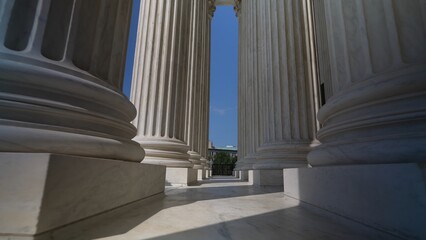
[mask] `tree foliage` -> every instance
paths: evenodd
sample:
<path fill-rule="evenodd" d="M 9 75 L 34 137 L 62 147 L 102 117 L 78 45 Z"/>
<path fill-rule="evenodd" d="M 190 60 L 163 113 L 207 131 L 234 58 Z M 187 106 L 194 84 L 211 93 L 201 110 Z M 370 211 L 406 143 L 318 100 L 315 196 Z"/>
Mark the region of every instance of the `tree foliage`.
<path fill-rule="evenodd" d="M 231 154 L 223 152 L 218 152 L 218 154 L 217 152 L 213 158 L 213 164 L 235 164 L 237 160 L 237 156 L 231 157 Z"/>

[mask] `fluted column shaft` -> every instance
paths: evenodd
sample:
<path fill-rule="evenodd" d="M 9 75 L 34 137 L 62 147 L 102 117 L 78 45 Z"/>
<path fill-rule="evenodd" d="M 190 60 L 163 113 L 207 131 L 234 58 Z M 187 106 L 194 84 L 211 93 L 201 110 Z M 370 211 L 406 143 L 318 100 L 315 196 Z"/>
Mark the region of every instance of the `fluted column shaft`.
<path fill-rule="evenodd" d="M 246 135 L 244 137 L 249 138 L 247 146 L 246 161 L 252 169 L 260 169 L 271 170 L 292 167 L 307 166 L 306 157 L 313 139 L 313 110 L 311 94 L 312 90 L 306 46 L 307 41 L 304 30 L 303 1 L 289 0 L 282 1 L 272 0 L 259 1 L 245 0 L 241 4 L 240 22 L 242 26 L 242 44 L 241 48 L 243 52 L 241 57 L 242 65 L 247 64 L 240 73 L 243 80 L 242 84 L 247 91 L 241 90 L 240 94 L 245 94 L 246 96 L 241 105 L 244 109 L 247 121 L 242 125 Z"/>
<path fill-rule="evenodd" d="M 313 110 L 311 100 L 311 80 L 309 76 L 309 66 L 307 60 L 306 44 L 307 40 L 304 31 L 303 1 L 295 0 L 278 1 L 274 0 L 258 2 L 258 24 L 259 28 L 258 32 L 259 40 L 258 48 L 259 64 L 259 73 L 258 77 L 260 93 L 258 102 L 262 105 L 260 116 L 263 118 L 259 121 L 262 126 L 262 138 L 261 143 L 257 150 L 257 158 L 258 162 L 254 165 L 254 169 L 279 169 L 291 167 L 306 166 L 306 157 L 313 138 Z"/>
<path fill-rule="evenodd" d="M 202 21 L 207 8 L 207 1 L 192 1 L 191 18 L 191 37 L 189 51 L 188 83 L 187 88 L 187 119 L 188 119 L 186 127 L 186 141 L 191 149 L 187 152 L 190 156 L 190 161 L 194 164 L 194 168 L 198 169 L 202 168 L 201 155 L 200 148 L 201 144 L 200 140 L 200 132 L 202 124 L 200 120 L 200 116 L 202 108 L 200 102 L 202 99 L 202 94 L 201 90 L 203 78 L 202 73 L 203 69 L 202 62 L 204 61 L 202 40 L 203 34 L 203 28 Z"/>
<path fill-rule="evenodd" d="M 309 162 L 314 165 L 368 164 L 387 163 L 424 162 L 426 158 L 426 151 L 424 147 L 426 143 L 426 81 L 426 1 L 389 1 L 385 0 L 371 1 L 362 0 L 358 1 L 324 0 L 314 5 L 317 16 L 326 20 L 316 26 L 326 36 L 319 36 L 322 42 L 327 41 L 327 55 L 320 51 L 320 58 L 329 62 L 329 68 L 322 66 L 329 78 L 323 80 L 328 97 L 326 103 L 319 111 L 318 118 L 323 126 L 317 135 L 322 144 L 309 155 Z"/>
<path fill-rule="evenodd" d="M 247 166 L 245 166 L 246 148 L 246 127 L 247 120 L 246 115 L 247 111 L 245 102 L 247 93 L 246 88 L 247 80 L 245 76 L 246 62 L 246 38 L 244 37 L 246 32 L 247 26 L 242 24 L 241 0 L 234 0 L 234 8 L 239 24 L 239 33 L 238 65 L 238 160 L 236 164 L 236 170 L 241 170 Z M 244 14 L 244 20 L 246 17 Z"/>
<path fill-rule="evenodd" d="M 258 69 L 258 64 L 257 47 L 258 41 L 257 32 L 258 28 L 256 15 L 258 10 L 256 1 L 251 0 L 245 1 L 241 1 L 237 0 L 234 7 L 239 21 L 239 63 L 239 107 L 239 131 L 241 135 L 239 142 L 239 159 L 237 163 L 237 169 L 242 170 L 253 169 L 253 164 L 256 163 L 256 150 L 259 145 L 259 141 L 261 138 L 261 127 L 259 119 L 260 115 L 258 98 L 259 90 L 259 82 L 257 81 Z"/>
<path fill-rule="evenodd" d="M 204 1 L 192 1 L 192 8 L 191 31 L 191 38 L 189 52 L 190 57 L 189 59 L 188 84 L 187 89 L 188 93 L 187 98 L 187 113 L 186 140 L 190 148 L 189 153 L 191 162 L 194 163 L 194 169 L 200 169 L 205 168 L 207 160 L 208 130 L 209 96 L 210 54 L 210 17 L 211 5 L 214 9 L 214 1 L 202 0 Z"/>
<path fill-rule="evenodd" d="M 73 0 L 61 1 L 35 1 L 9 0 L 0 2 L 0 148 L 0 152 L 52 153 L 134 161 L 142 161 L 144 153 L 140 146 L 131 140 L 136 135 L 136 129 L 129 123 L 136 115 L 135 109 L 121 92 L 123 77 L 132 2 L 131 0 L 93 1 Z"/>
<path fill-rule="evenodd" d="M 242 141 L 239 143 L 242 148 L 239 152 L 239 160 L 237 165 L 237 169 L 252 169 L 252 166 L 256 159 L 255 155 L 258 142 L 258 138 L 260 135 L 260 125 L 256 124 L 256 120 L 259 116 L 257 100 L 258 88 L 256 79 L 258 67 L 257 66 L 258 60 L 256 54 L 257 38 L 256 33 L 257 29 L 256 20 L 256 1 L 248 0 L 249 1 L 236 2 L 238 11 L 240 33 L 239 31 L 240 47 L 239 58 L 240 62 L 239 69 L 239 83 L 240 93 L 239 100 L 240 110 L 239 130 L 242 135 Z"/>
<path fill-rule="evenodd" d="M 136 50 L 131 99 L 138 110 L 138 117 L 133 121 L 138 130 L 136 140 L 146 149 L 146 158 L 144 162 L 172 167 L 190 167 L 194 165 L 189 161 L 188 148 L 185 142 L 186 128 L 186 110 L 188 56 L 191 16 L 191 1 L 181 0 L 172 1 L 164 0 L 146 0 L 141 3 Z"/>
<path fill-rule="evenodd" d="M 208 3 L 204 21 L 205 28 L 204 33 L 205 38 L 204 45 L 204 60 L 205 58 L 204 69 L 205 69 L 203 78 L 204 84 L 203 91 L 202 118 L 202 122 L 203 124 L 201 130 L 202 135 L 201 138 L 201 150 L 200 150 L 202 158 L 201 159 L 206 170 L 211 168 L 208 162 L 208 153 L 209 131 L 209 124 L 210 102 L 210 83 L 211 45 L 211 23 L 214 13 L 216 9 L 214 0 L 209 0 Z"/>

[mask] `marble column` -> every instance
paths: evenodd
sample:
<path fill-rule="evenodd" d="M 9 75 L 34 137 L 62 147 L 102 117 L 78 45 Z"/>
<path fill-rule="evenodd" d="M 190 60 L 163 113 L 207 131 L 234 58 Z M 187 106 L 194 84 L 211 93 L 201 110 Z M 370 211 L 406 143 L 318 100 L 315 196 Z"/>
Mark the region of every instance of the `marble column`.
<path fill-rule="evenodd" d="M 203 124 L 201 130 L 201 153 L 202 157 L 201 159 L 204 165 L 203 178 L 209 178 L 209 174 L 208 172 L 211 168 L 208 158 L 209 133 L 209 129 L 210 97 L 210 83 L 211 45 L 211 24 L 216 8 L 215 4 L 215 0 L 209 0 L 208 3 L 207 13 L 205 14 L 204 23 L 205 27 L 204 34 L 205 38 L 204 45 L 204 53 L 203 53 L 205 61 L 204 64 L 204 73 L 203 80 L 204 84 L 202 92 L 203 92 L 202 117 L 202 122 Z"/>
<path fill-rule="evenodd" d="M 203 60 L 202 49 L 203 49 L 202 42 L 203 33 L 202 18 L 206 11 L 207 5 L 207 1 L 192 1 L 191 16 L 191 28 L 189 45 L 189 62 L 188 73 L 187 96 L 187 112 L 186 141 L 190 148 L 188 152 L 190 156 L 190 160 L 193 164 L 194 174 L 198 175 L 198 172 L 203 168 L 201 160 L 200 144 L 200 139 L 199 135 L 202 124 L 200 120 L 201 107 L 200 103 L 203 93 L 201 92 L 202 74 L 202 64 Z M 201 179 L 200 175 L 197 179 Z"/>
<path fill-rule="evenodd" d="M 426 158 L 426 120 L 426 81 L 426 1 L 389 1 L 385 0 L 371 1 L 362 0 L 358 1 L 323 0 L 314 5 L 317 15 L 322 21 L 317 24 L 317 33 L 323 33 L 317 37 L 323 44 L 324 51 L 319 52 L 319 58 L 325 60 L 328 64 L 322 67 L 326 102 L 317 115 L 323 128 L 318 132 L 318 138 L 322 144 L 309 154 L 309 164 L 316 166 L 354 164 L 370 164 L 424 162 Z"/>
<path fill-rule="evenodd" d="M 205 179 L 207 164 L 206 153 L 208 142 L 208 128 L 209 96 L 209 77 L 210 62 L 209 57 L 210 46 L 209 42 L 210 32 L 210 9 L 214 8 L 214 1 L 203 0 L 203 1 L 192 1 L 191 32 L 191 38 L 189 51 L 190 59 L 189 64 L 187 92 L 188 92 L 187 99 L 187 117 L 190 121 L 187 121 L 187 134 L 186 138 L 190 148 L 190 159 L 194 164 L 194 168 L 199 180 Z"/>
<path fill-rule="evenodd" d="M 246 39 L 247 24 L 242 23 L 247 22 L 247 18 L 246 13 L 242 17 L 241 6 L 241 0 L 234 0 L 234 8 L 239 25 L 239 45 L 238 53 L 239 51 L 238 62 L 238 160 L 236 164 L 235 170 L 241 171 L 242 175 L 242 180 L 247 180 L 246 176 L 247 176 L 246 172 L 249 168 L 249 164 L 247 162 L 246 150 L 248 137 L 246 133 L 246 125 L 248 121 L 247 114 L 247 106 L 245 102 L 247 97 L 247 91 L 246 87 L 247 83 L 246 72 L 245 73 L 247 61 L 246 55 L 247 53 L 247 37 Z M 242 21 L 243 17 L 245 19 Z"/>
<path fill-rule="evenodd" d="M 93 1 L 75 0 L 58 1 L 26 0 L 8 0 L 0 3 L 0 235 L 31 236 L 44 233 L 121 206 L 163 191 L 164 168 L 140 164 L 144 156 L 144 150 L 132 139 L 136 134 L 136 128 L 130 123 L 136 115 L 136 110 L 121 91 L 125 66 L 132 0 Z M 156 181 L 147 189 L 146 181 Z M 137 189 L 133 188 L 134 184 L 139 185 Z"/>
<path fill-rule="evenodd" d="M 254 7 L 255 2 L 250 0 L 251 1 L 235 1 L 235 8 L 239 23 L 239 75 L 238 79 L 239 89 L 239 134 L 239 159 L 237 163 L 236 169 L 245 171 L 252 169 L 252 165 L 255 161 L 255 155 L 257 138 L 260 134 L 258 126 L 255 126 L 255 118 L 259 118 L 258 110 L 255 100 L 256 90 L 254 76 L 257 75 L 257 59 L 255 55 L 255 45 L 257 37 L 254 31 L 255 25 L 253 15 L 255 15 L 256 10 Z"/>
<path fill-rule="evenodd" d="M 259 102 L 262 107 L 260 111 L 262 130 L 262 141 L 257 150 L 257 162 L 253 165 L 253 169 L 279 169 L 306 166 L 306 157 L 313 138 L 312 124 L 313 120 L 312 107 L 310 94 L 311 89 L 305 46 L 306 40 L 303 30 L 303 8 L 302 1 L 288 0 L 284 1 L 268 0 L 257 4 L 258 10 L 258 41 L 259 73 L 258 78 L 260 91 Z"/>
<path fill-rule="evenodd" d="M 322 127 L 317 135 L 321 145 L 313 149 L 307 157 L 312 168 L 284 170 L 285 194 L 312 205 L 364 223 L 369 226 L 402 238 L 415 239 L 426 239 L 426 232 L 423 224 L 426 220 L 426 184 L 425 180 L 426 136 L 426 1 L 380 0 L 373 1 L 363 0 L 314 0 L 313 7 L 317 54 L 318 78 L 321 106 L 317 115 Z"/>
<path fill-rule="evenodd" d="M 175 1 L 161 0 L 147 0 L 141 2 L 133 77 L 131 99 L 138 110 L 138 114 L 133 122 L 137 129 L 137 135 L 134 140 L 141 144 L 146 152 L 145 163 L 168 166 L 166 180 L 171 184 L 186 184 L 194 180 L 188 178 L 188 169 L 193 167 L 193 163 L 189 161 L 188 146 L 185 141 L 187 121 L 186 110 L 187 82 L 190 32 L 191 14 L 191 1 L 179 0 Z"/>
<path fill-rule="evenodd" d="M 253 173 L 254 183 L 260 185 L 282 185 L 282 168 L 307 167 L 307 155 L 314 137 L 314 123 L 312 97 L 312 83 L 309 72 L 310 71 L 306 46 L 307 41 L 304 29 L 304 9 L 303 1 L 288 0 L 284 1 L 269 0 L 263 1 L 254 1 L 248 0 L 241 3 L 240 23 L 242 28 L 242 53 L 241 60 L 243 65 L 240 79 L 245 79 L 242 83 L 246 90 L 241 90 L 240 94 L 245 94 L 242 105 L 247 117 L 240 116 L 242 120 L 246 119 L 247 126 L 241 126 L 245 131 L 244 139 L 249 137 L 245 159 Z"/>

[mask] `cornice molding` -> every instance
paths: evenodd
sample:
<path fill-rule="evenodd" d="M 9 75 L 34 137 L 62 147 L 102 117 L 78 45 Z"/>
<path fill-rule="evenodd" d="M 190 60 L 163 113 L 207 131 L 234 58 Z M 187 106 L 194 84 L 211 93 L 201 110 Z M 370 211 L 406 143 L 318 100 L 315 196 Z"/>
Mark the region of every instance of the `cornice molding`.
<path fill-rule="evenodd" d="M 208 0 L 208 15 L 211 20 L 214 16 L 214 12 L 216 11 L 216 6 L 215 2 L 217 1 L 214 0 Z"/>

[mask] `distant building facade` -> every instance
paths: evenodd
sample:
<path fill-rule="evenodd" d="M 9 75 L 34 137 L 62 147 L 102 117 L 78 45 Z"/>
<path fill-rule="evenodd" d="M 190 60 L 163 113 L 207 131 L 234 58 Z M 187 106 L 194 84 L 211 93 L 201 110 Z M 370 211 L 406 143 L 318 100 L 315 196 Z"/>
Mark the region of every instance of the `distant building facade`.
<path fill-rule="evenodd" d="M 231 158 L 236 157 L 238 157 L 238 150 L 236 146 L 231 146 L 221 147 L 215 148 L 213 145 L 211 149 L 210 147 L 208 151 L 209 160 L 213 160 L 217 153 L 225 153 L 229 154 Z"/>

